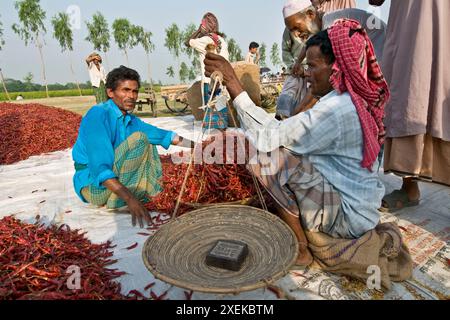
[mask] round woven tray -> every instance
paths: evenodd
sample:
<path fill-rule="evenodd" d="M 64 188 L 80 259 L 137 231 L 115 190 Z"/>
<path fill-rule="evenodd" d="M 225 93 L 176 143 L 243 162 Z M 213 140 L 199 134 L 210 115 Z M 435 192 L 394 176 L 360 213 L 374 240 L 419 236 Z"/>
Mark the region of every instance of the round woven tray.
<path fill-rule="evenodd" d="M 185 205 L 194 209 L 209 208 L 218 206 L 231 205 L 235 206 L 238 205 L 248 205 L 253 202 L 255 201 L 255 197 L 249 197 L 251 198 L 247 198 L 240 200 L 231 202 L 223 203 L 215 203 L 207 204 L 193 203 L 181 202 L 181 204 Z"/>
<path fill-rule="evenodd" d="M 146 241 L 143 250 L 143 260 L 146 266 L 155 277 L 163 281 L 185 289 L 201 292 L 221 294 L 233 294 L 257 289 L 268 285 L 287 274 L 296 261 L 299 247 L 296 237 L 292 231 L 283 221 L 273 214 L 253 207 L 224 205 L 196 210 L 175 219 L 164 226 Z M 207 254 L 218 240 L 235 240 L 244 242 L 248 245 L 249 253 L 240 270 L 236 272 L 208 266 L 205 261 Z"/>

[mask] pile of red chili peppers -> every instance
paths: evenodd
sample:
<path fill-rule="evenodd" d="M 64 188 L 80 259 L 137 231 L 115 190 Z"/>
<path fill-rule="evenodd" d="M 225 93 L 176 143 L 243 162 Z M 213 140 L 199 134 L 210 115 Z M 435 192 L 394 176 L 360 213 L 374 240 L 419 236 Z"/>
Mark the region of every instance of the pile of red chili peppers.
<path fill-rule="evenodd" d="M 255 185 L 251 174 L 247 169 L 245 164 L 236 164 L 236 160 L 240 152 L 248 155 L 249 145 L 247 140 L 245 144 L 240 140 L 244 150 L 238 148 L 239 143 L 233 141 L 231 151 L 227 152 L 227 140 L 225 135 L 212 138 L 221 140 L 218 146 L 212 153 L 223 153 L 222 160 L 226 163 L 228 159 L 232 164 L 194 164 L 189 173 L 186 187 L 181 199 L 181 204 L 178 211 L 178 216 L 191 210 L 198 204 L 203 205 L 234 202 L 252 198 L 257 194 Z M 174 211 L 189 164 L 188 163 L 174 164 L 172 160 L 173 156 L 161 156 L 163 175 L 161 180 L 161 184 L 163 191 L 155 197 L 151 197 L 145 205 L 148 210 L 153 211 L 170 214 Z M 264 192 L 265 201 L 271 203 L 271 198 L 268 194 Z M 183 153 L 179 153 L 176 158 L 184 158 Z M 257 198 L 255 203 L 252 199 L 254 206 L 259 203 Z M 203 151 L 208 147 L 205 145 Z"/>
<path fill-rule="evenodd" d="M 92 243 L 76 230 L 71 230 L 65 225 L 58 227 L 54 225 L 47 227 L 37 222 L 33 224 L 26 224 L 8 215 L 0 221 L 0 300 L 27 299 L 74 299 L 93 299 L 98 300 L 109 299 L 131 299 L 131 296 L 122 296 L 120 284 L 112 280 L 126 273 L 106 267 L 117 262 L 109 258 L 113 256 L 111 242 L 98 245 Z M 72 274 L 71 266 L 79 266 L 80 276 L 80 288 L 75 290 L 66 284 Z"/>
<path fill-rule="evenodd" d="M 78 130 L 82 117 L 72 112 L 57 108 L 45 106 L 37 104 L 25 104 L 21 105 L 8 103 L 0 103 L 0 164 L 11 164 L 29 158 L 30 156 L 62 150 L 72 147 L 77 138 Z"/>

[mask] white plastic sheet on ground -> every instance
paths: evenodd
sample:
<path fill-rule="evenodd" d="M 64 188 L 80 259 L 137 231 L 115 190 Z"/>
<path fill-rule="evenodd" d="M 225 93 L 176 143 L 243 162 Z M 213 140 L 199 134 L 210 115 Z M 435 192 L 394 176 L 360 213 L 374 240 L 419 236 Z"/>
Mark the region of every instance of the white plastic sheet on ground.
<path fill-rule="evenodd" d="M 26 222 L 34 223 L 37 214 L 47 223 L 66 224 L 75 229 L 81 229 L 87 232 L 87 236 L 93 243 L 101 243 L 110 240 L 118 246 L 114 249 L 114 258 L 119 260 L 113 267 L 128 273 L 119 279 L 124 295 L 134 288 L 144 293 L 144 287 L 150 283 L 157 282 L 152 289 L 157 295 L 169 290 L 166 299 L 185 299 L 185 290 L 154 279 L 143 264 L 141 253 L 146 237 L 137 234 L 141 229 L 132 227 L 130 216 L 125 213 L 101 209 L 82 203 L 75 195 L 72 184 L 72 178 L 74 171 L 70 149 L 34 157 L 12 165 L 0 166 L 0 218 L 11 215 Z M 391 291 L 382 295 L 375 291 L 367 289 L 365 285 L 336 275 L 308 269 L 294 270 L 275 284 L 281 289 L 285 299 L 429 299 L 442 299 L 450 296 L 450 271 L 449 267 L 450 251 L 450 188 L 432 184 L 421 184 L 423 196 L 421 205 L 415 208 L 403 210 L 395 216 L 384 215 L 383 220 L 396 221 L 403 229 L 402 233 L 411 251 L 415 263 L 414 278 L 404 283 L 396 283 Z M 151 119 L 147 121 L 164 129 L 174 130 L 181 135 L 193 139 L 192 129 L 193 117 L 184 117 Z M 236 295 L 218 295 L 194 293 L 192 299 L 277 299 L 276 295 L 265 288 Z M 400 186 L 401 180 L 392 176 L 382 176 L 389 192 Z M 172 148 L 167 151 L 159 148 L 159 153 L 174 152 L 179 148 Z M 124 249 L 137 242 L 138 246 L 131 250 Z"/>

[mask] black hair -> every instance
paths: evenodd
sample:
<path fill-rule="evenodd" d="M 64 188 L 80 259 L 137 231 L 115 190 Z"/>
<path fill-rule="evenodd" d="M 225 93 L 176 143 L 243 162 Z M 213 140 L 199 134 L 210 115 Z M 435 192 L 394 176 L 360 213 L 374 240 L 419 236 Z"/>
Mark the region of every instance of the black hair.
<path fill-rule="evenodd" d="M 331 40 L 329 39 L 327 30 L 323 30 L 311 37 L 306 43 L 306 49 L 309 49 L 310 47 L 317 46 L 320 48 L 321 52 L 326 58 L 328 63 L 330 64 L 334 63 L 336 59 L 333 50 Z"/>
<path fill-rule="evenodd" d="M 140 76 L 137 71 L 134 70 L 129 68 L 122 65 L 122 66 L 116 68 L 110 72 L 107 76 L 106 83 L 105 85 L 107 89 L 116 90 L 120 82 L 128 80 L 133 80 L 138 82 L 138 86 L 140 89 L 141 83 Z"/>
<path fill-rule="evenodd" d="M 255 48 L 259 48 L 259 44 L 255 42 L 251 42 L 249 46 L 249 48 L 250 50 Z"/>

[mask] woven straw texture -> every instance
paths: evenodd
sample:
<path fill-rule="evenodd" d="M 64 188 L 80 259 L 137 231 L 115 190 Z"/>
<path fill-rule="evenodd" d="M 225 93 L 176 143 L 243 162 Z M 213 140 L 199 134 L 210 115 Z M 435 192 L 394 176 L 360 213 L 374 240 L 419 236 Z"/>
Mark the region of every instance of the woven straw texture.
<path fill-rule="evenodd" d="M 288 226 L 275 215 L 253 207 L 225 205 L 200 209 L 184 215 L 172 221 L 163 227 L 145 242 L 143 253 L 143 259 L 146 266 L 155 277 L 163 281 L 178 287 L 200 292 L 223 294 L 234 294 L 267 286 L 285 275 L 295 263 L 298 251 L 298 243 L 294 234 Z M 236 272 L 208 266 L 205 262 L 207 254 L 218 240 L 235 240 L 244 242 L 248 245 L 249 253 L 240 270 Z"/>

